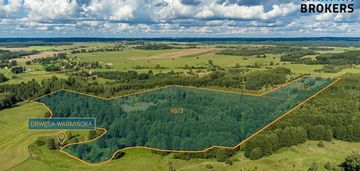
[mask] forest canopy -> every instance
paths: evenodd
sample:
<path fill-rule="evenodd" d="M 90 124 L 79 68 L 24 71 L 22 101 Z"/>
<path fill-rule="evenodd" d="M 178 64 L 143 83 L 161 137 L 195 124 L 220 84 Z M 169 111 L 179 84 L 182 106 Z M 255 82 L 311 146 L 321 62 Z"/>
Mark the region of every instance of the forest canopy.
<path fill-rule="evenodd" d="M 162 149 L 175 150 L 202 150 L 210 146 L 218 145 L 232 147 L 251 135 L 275 119 L 301 102 L 302 101 L 296 99 L 290 100 L 286 98 L 276 97 L 276 95 L 260 97 L 210 91 L 178 86 L 173 86 L 168 88 L 164 88 L 139 94 L 124 97 L 112 100 L 105 100 L 65 91 L 61 91 L 41 98 L 39 101 L 46 104 L 52 110 L 56 117 L 96 117 L 97 121 L 97 127 L 105 128 L 109 131 L 105 135 L 93 142 L 89 143 L 69 146 L 65 150 L 84 160 L 91 162 L 97 162 L 107 160 L 116 150 L 132 146 L 144 146 Z M 300 89 L 305 83 L 314 82 L 308 85 L 308 89 L 304 89 L 300 91 L 286 91 L 289 97 L 298 97 L 293 93 L 305 93 L 308 97 L 312 95 L 312 89 L 321 89 L 330 83 L 333 79 L 321 79 L 303 78 L 304 83 L 298 83 L 290 89 Z M 281 95 L 285 93 L 278 93 Z"/>
<path fill-rule="evenodd" d="M 252 139 L 245 144 L 245 156 L 250 157 L 250 159 L 258 159 L 262 157 L 270 155 L 274 152 L 283 147 L 288 147 L 303 143 L 307 140 L 322 140 L 329 141 L 334 138 L 335 139 L 353 142 L 360 142 L 360 108 L 359 104 L 360 86 L 359 82 L 360 78 L 360 74 L 347 74 L 341 78 L 341 80 L 336 83 L 300 108 L 288 115 L 272 126 L 270 130 L 263 132 Z M 251 154 L 259 151 L 260 148 L 261 153 L 254 157 Z M 280 95 L 276 90 L 272 93 Z M 272 95 L 271 93 L 267 95 Z M 280 97 L 285 97 L 281 95 Z"/>

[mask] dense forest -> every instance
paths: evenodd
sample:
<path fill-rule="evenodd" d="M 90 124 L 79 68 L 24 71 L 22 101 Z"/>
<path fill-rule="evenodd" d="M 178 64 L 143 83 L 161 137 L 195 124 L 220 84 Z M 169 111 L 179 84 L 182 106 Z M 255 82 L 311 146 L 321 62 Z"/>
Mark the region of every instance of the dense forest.
<path fill-rule="evenodd" d="M 360 74 L 350 74 L 343 76 L 341 80 L 322 93 L 314 99 L 305 104 L 303 107 L 294 111 L 272 126 L 270 130 L 264 132 L 247 142 L 245 148 L 245 155 L 253 159 L 258 159 L 264 156 L 270 155 L 274 152 L 283 147 L 287 147 L 302 143 L 309 139 L 310 140 L 322 140 L 329 141 L 333 138 L 346 141 L 360 141 L 360 105 L 359 101 L 360 97 L 360 86 L 359 82 L 360 78 Z"/>
<path fill-rule="evenodd" d="M 110 101 L 103 100 L 67 92 L 61 92 L 39 99 L 39 101 L 47 104 L 57 117 L 96 117 L 97 121 L 97 126 L 108 129 L 108 133 L 95 142 L 81 145 L 74 147 L 70 147 L 70 152 L 88 161 L 95 162 L 101 161 L 109 158 L 115 150 L 131 146 L 148 146 L 162 149 L 185 150 L 201 150 L 213 145 L 234 146 L 242 140 L 247 137 L 266 124 L 294 106 L 295 102 L 264 97 L 246 96 L 191 89 L 179 87 L 172 87 L 140 94 Z M 173 107 L 182 110 L 171 110 Z"/>
<path fill-rule="evenodd" d="M 315 63 L 318 64 L 323 64 L 342 65 L 350 65 L 354 64 L 356 65 L 360 64 L 360 51 L 349 51 L 341 53 L 322 54 L 317 56 L 316 59 Z"/>
<path fill-rule="evenodd" d="M 316 55 L 317 53 L 310 51 L 300 51 L 298 52 L 292 52 L 292 53 L 281 56 L 281 60 L 284 61 L 289 61 L 295 63 L 313 64 L 317 64 L 338 65 L 355 65 L 360 64 L 360 51 L 348 51 L 340 53 L 329 53 L 319 54 L 315 57 L 315 61 L 309 58 L 301 58 L 307 55 Z"/>
<path fill-rule="evenodd" d="M 241 88 L 245 88 L 249 90 L 259 90 L 266 86 L 269 87 L 276 85 L 282 84 L 287 82 L 288 78 L 287 77 L 291 74 L 291 70 L 283 67 L 276 68 L 264 71 L 256 71 L 250 72 L 246 74 L 226 72 L 224 71 L 212 71 L 209 75 L 201 77 L 193 76 L 185 76 L 190 80 L 190 84 L 185 81 L 184 77 L 174 72 L 165 73 L 161 73 L 154 75 L 151 70 L 147 73 L 141 73 L 139 74 L 135 71 L 121 72 L 123 71 L 111 71 L 95 72 L 92 74 L 108 79 L 112 79 L 117 80 L 120 82 L 137 82 L 141 81 L 148 80 L 147 82 L 154 80 L 165 80 L 171 76 L 171 81 L 175 84 L 181 85 L 204 86 L 217 86 L 224 87 Z"/>
<path fill-rule="evenodd" d="M 279 67 L 269 70 L 251 72 L 245 75 L 245 87 L 246 89 L 255 90 L 259 90 L 265 86 L 271 86 L 286 83 L 287 79 L 287 76 L 291 74 L 291 70 L 283 67 Z"/>
<path fill-rule="evenodd" d="M 270 46 L 254 47 L 248 46 L 250 47 L 245 47 L 230 49 L 225 49 L 218 52 L 217 53 L 217 54 L 224 55 L 244 56 L 251 56 L 255 55 L 258 57 L 266 57 L 266 54 L 282 54 L 284 53 L 291 54 L 295 53 L 300 54 L 314 53 L 314 51 L 305 49 L 300 47 L 292 46 Z"/>
<path fill-rule="evenodd" d="M 144 44 L 139 46 L 133 47 L 137 49 L 148 50 L 160 50 L 171 49 L 178 48 L 176 47 L 165 44 L 155 43 L 146 43 Z"/>
<path fill-rule="evenodd" d="M 295 81 L 288 85 L 279 89 L 270 92 L 265 95 L 265 96 L 281 98 L 286 99 L 303 101 L 307 99 L 310 96 L 321 90 L 321 89 L 335 80 L 334 78 L 329 78 L 309 77 L 305 78 L 307 79 L 302 79 Z"/>
<path fill-rule="evenodd" d="M 315 55 L 319 53 L 315 53 L 317 52 L 310 50 L 304 49 L 302 50 L 289 53 L 287 53 L 281 56 L 281 61 L 288 61 L 297 63 L 301 63 L 309 59 L 303 58 L 301 58 L 307 55 Z"/>
<path fill-rule="evenodd" d="M 94 142 L 69 147 L 70 152 L 83 159 L 92 162 L 96 162 L 106 160 L 111 156 L 113 152 L 119 149 L 131 146 L 145 146 L 163 149 L 182 150 L 201 150 L 214 145 L 219 145 L 232 147 L 302 101 L 300 101 L 268 97 L 248 96 L 179 87 L 175 86 L 109 101 L 63 91 L 39 99 L 39 101 L 47 104 L 57 117 L 96 117 L 97 121 L 97 126 L 108 129 L 108 133 Z M 306 91 L 311 91 L 313 89 L 318 89 L 327 85 L 314 83 Z M 292 89 L 300 89 L 301 85 L 292 87 Z M 309 82 L 318 81 L 315 79 L 311 79 Z M 304 78 L 305 81 L 310 78 Z M 307 93 L 308 96 L 312 95 Z"/>

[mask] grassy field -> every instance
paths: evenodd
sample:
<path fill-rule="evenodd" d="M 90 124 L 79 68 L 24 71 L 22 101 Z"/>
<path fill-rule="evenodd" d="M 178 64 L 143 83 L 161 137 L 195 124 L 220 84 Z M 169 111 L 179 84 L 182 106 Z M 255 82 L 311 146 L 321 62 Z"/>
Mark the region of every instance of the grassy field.
<path fill-rule="evenodd" d="M 302 74 L 306 73 L 314 75 L 318 75 L 337 76 L 346 73 L 348 69 L 338 73 L 323 73 L 314 71 L 320 69 L 324 66 L 322 65 L 291 64 L 290 62 L 284 62 L 280 61 L 281 54 L 267 54 L 267 58 L 257 58 L 254 56 L 242 56 L 220 55 L 214 52 L 187 57 L 175 58 L 161 58 L 157 59 L 152 57 L 159 55 L 165 55 L 180 51 L 179 49 L 163 50 L 142 50 L 130 48 L 120 52 L 102 52 L 90 53 L 72 54 L 71 57 L 77 56 L 80 61 L 94 62 L 96 61 L 111 65 L 113 69 L 110 70 L 119 70 L 123 71 L 130 70 L 136 70 L 140 72 L 146 72 L 150 69 L 134 69 L 135 66 L 143 66 L 150 67 L 155 73 L 160 72 L 167 72 L 172 69 L 179 72 L 185 72 L 189 70 L 181 69 L 180 68 L 186 65 L 191 66 L 208 66 L 209 60 L 212 60 L 214 64 L 224 67 L 233 67 L 237 64 L 244 67 L 256 65 L 261 65 L 261 68 L 254 68 L 257 69 L 261 69 L 268 67 L 284 66 L 290 69 L 297 74 Z M 344 49 L 335 48 L 334 50 L 325 52 L 327 53 L 339 53 L 344 51 Z M 155 65 L 159 65 L 167 69 L 155 69 Z M 353 69 L 349 72 L 360 72 L 360 69 Z M 305 57 L 315 58 L 316 55 L 310 55 Z M 102 71 L 105 69 L 96 69 Z M 273 66 L 269 63 L 275 64 Z"/>
<path fill-rule="evenodd" d="M 181 160 L 172 158 L 172 154 L 165 156 L 154 155 L 149 150 L 137 149 L 128 150 L 123 158 L 118 159 L 106 164 L 95 166 L 91 166 L 83 164 L 76 160 L 69 157 L 64 154 L 54 150 L 49 150 L 44 146 L 36 148 L 32 153 L 34 154 L 29 159 L 9 170 L 26 170 L 35 166 L 40 170 L 63 170 L 117 170 L 124 171 L 131 170 L 138 171 L 147 170 L 166 171 L 169 167 L 169 162 L 175 170 L 192 171 L 207 171 L 206 165 L 211 164 L 214 168 L 211 170 L 237 171 L 242 169 L 247 170 L 258 170 L 262 171 L 271 170 L 285 171 L 292 170 L 306 170 L 315 160 L 320 170 L 325 170 L 324 165 L 328 162 L 332 163 L 335 165 L 340 164 L 346 156 L 360 150 L 360 143 L 349 143 L 341 141 L 325 142 L 325 147 L 321 148 L 317 146 L 317 142 L 309 141 L 309 142 L 289 148 L 283 149 L 268 157 L 255 161 L 250 160 L 245 157 L 242 163 L 243 156 L 243 152 L 240 152 L 231 158 L 235 163 L 231 166 L 222 162 L 218 162 L 214 159 L 201 159 Z"/>
<path fill-rule="evenodd" d="M 115 69 L 123 70 L 127 70 L 137 65 L 142 66 L 146 66 L 155 67 L 158 63 L 160 66 L 167 67 L 173 69 L 177 67 L 184 67 L 185 65 L 194 66 L 207 66 L 209 60 L 213 60 L 216 65 L 228 67 L 233 66 L 237 63 L 243 66 L 250 65 L 255 63 L 264 64 L 269 64 L 271 61 L 278 62 L 280 58 L 276 56 L 274 60 L 271 55 L 267 58 L 261 58 L 249 57 L 245 57 L 222 55 L 218 55 L 211 53 L 206 54 L 192 57 L 173 58 L 165 58 L 148 60 L 146 59 L 133 61 L 131 58 L 136 57 L 148 57 L 166 53 L 170 53 L 175 51 L 179 51 L 178 49 L 174 50 L 144 50 L 132 49 L 128 49 L 121 52 L 105 52 L 91 53 L 75 54 L 70 56 L 78 56 L 81 61 L 86 61 L 93 62 L 97 61 L 105 63 L 111 63 Z"/>
<path fill-rule="evenodd" d="M 324 165 L 328 162 L 332 163 L 337 165 L 343 162 L 344 158 L 354 152 L 360 151 L 360 143 L 349 143 L 347 142 L 335 140 L 331 142 L 324 142 L 325 146 L 324 148 L 317 147 L 317 141 L 309 141 L 303 144 L 288 148 L 284 148 L 275 153 L 270 156 L 254 161 L 245 158 L 242 164 L 243 153 L 241 152 L 232 157 L 232 159 L 236 158 L 236 162 L 231 166 L 218 162 L 214 161 L 200 160 L 195 160 L 194 164 L 187 166 L 186 162 L 180 162 L 176 160 L 173 160 L 174 166 L 178 170 L 186 170 L 190 171 L 195 170 L 207 170 L 205 167 L 206 164 L 211 164 L 215 168 L 212 170 L 224 170 L 235 171 L 244 168 L 244 170 L 257 170 L 261 171 L 274 170 L 280 171 L 299 170 L 307 170 L 310 165 L 315 161 L 318 166 L 320 170 L 325 170 Z"/>
<path fill-rule="evenodd" d="M 256 65 L 260 65 L 260 68 L 250 68 L 254 70 L 280 66 L 286 67 L 296 74 L 303 74 L 305 73 L 317 76 L 338 76 L 348 72 L 355 73 L 360 73 L 360 67 L 349 69 L 345 69 L 337 73 L 331 73 L 315 72 L 324 66 L 322 65 L 315 65 L 295 64 L 280 61 L 281 54 L 266 54 L 267 58 L 257 58 L 254 56 L 242 56 L 220 55 L 215 52 L 211 52 L 203 54 L 189 56 L 188 57 L 184 51 L 184 57 L 168 57 L 169 55 L 174 54 L 179 55 L 184 49 L 150 50 L 133 49 L 131 45 L 126 48 L 122 51 L 102 52 L 71 54 L 70 53 L 69 49 L 73 48 L 82 49 L 88 49 L 106 47 L 110 47 L 114 45 L 114 43 L 102 43 L 90 42 L 86 43 L 75 43 L 72 45 L 46 46 L 35 46 L 23 47 L 28 50 L 37 50 L 42 51 L 41 54 L 50 54 L 54 53 L 53 50 L 57 50 L 57 53 L 63 51 L 67 52 L 69 57 L 75 58 L 84 62 L 101 62 L 103 65 L 108 64 L 112 69 L 93 69 L 96 71 L 105 71 L 118 70 L 122 71 L 135 70 L 140 73 L 147 72 L 151 69 L 154 73 L 174 71 L 187 73 L 190 69 L 184 69 L 184 65 L 199 67 L 209 67 L 209 60 L 212 60 L 215 65 L 227 68 L 233 67 L 237 64 L 243 67 L 247 67 Z M 28 81 L 34 78 L 38 80 L 51 77 L 53 75 L 63 78 L 67 77 L 62 74 L 48 72 L 42 71 L 45 69 L 39 64 L 25 65 L 25 61 L 32 59 L 30 58 L 18 58 L 18 64 L 25 67 L 32 72 L 17 75 L 19 79 L 12 79 L 6 83 L 14 84 L 23 81 Z M 360 48 L 346 47 L 334 47 L 334 50 L 322 51 L 317 51 L 320 53 L 339 53 L 350 50 L 357 50 Z M 13 75 L 7 70 L 0 70 L 0 73 L 6 73 L 9 79 Z M 309 58 L 314 58 L 318 55 L 308 55 Z M 165 68 L 156 69 L 157 64 Z M 106 80 L 99 80 L 102 82 L 106 82 Z M 40 55 L 35 55 L 36 59 Z M 245 45 L 237 45 L 241 47 Z M 256 45 L 248 45 L 251 46 L 258 46 Z M 202 74 L 207 71 L 203 71 Z M 160 58 L 155 57 L 160 56 Z M 140 67 L 141 69 L 136 69 Z"/>
<path fill-rule="evenodd" d="M 59 78 L 67 78 L 68 76 L 64 74 L 66 73 L 61 73 L 42 71 L 33 71 L 17 74 L 15 74 L 11 73 L 9 69 L 5 70 L 6 69 L 0 70 L 0 74 L 1 73 L 5 74 L 6 77 L 10 79 L 11 80 L 1 83 L 0 84 L 17 84 L 22 82 L 26 82 L 30 81 L 34 79 L 37 81 L 41 82 L 41 80 L 53 77 L 54 76 L 58 77 Z M 15 76 L 15 78 L 12 77 Z"/>
<path fill-rule="evenodd" d="M 29 157 L 28 146 L 36 140 L 40 136 L 44 136 L 53 135 L 54 133 L 50 131 L 32 131 L 28 130 L 27 125 L 27 119 L 30 117 L 42 117 L 47 111 L 43 106 L 33 103 L 27 103 L 19 106 L 8 109 L 2 110 L 0 112 L 0 131 L 2 132 L 0 135 L 0 170 L 3 170 L 13 166 L 25 160 Z"/>

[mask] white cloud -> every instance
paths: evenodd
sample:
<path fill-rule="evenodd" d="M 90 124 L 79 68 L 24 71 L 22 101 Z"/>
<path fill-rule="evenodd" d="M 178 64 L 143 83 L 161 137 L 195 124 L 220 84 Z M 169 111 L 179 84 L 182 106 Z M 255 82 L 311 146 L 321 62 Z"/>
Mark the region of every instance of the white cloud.
<path fill-rule="evenodd" d="M 259 18 L 264 19 L 268 19 L 283 16 L 285 16 L 296 11 L 298 8 L 298 6 L 293 3 L 290 3 L 288 4 L 273 5 L 272 7 L 272 10 L 271 10 L 267 12 L 262 13 L 261 17 Z"/>
<path fill-rule="evenodd" d="M 130 25 L 127 23 L 118 23 L 116 27 L 115 26 L 115 30 L 119 32 L 120 31 L 128 30 L 131 29 Z"/>
<path fill-rule="evenodd" d="M 213 0 L 209 1 L 205 1 L 200 4 L 202 5 L 194 6 L 186 5 L 182 4 L 180 0 L 165 0 L 168 5 L 166 6 L 162 6 L 155 14 L 160 21 L 164 21 L 172 19 L 181 18 L 197 18 L 201 19 L 216 18 L 241 19 L 260 19 L 265 20 L 278 17 L 285 16 L 297 10 L 298 6 L 293 3 L 273 5 L 271 10 L 266 12 L 263 5 L 247 6 L 243 6 L 236 4 L 220 4 Z"/>
<path fill-rule="evenodd" d="M 26 16 L 33 20 L 41 20 L 45 19 L 48 20 L 52 20 L 57 19 L 55 20 L 69 19 L 76 16 L 78 13 L 77 14 L 78 9 L 78 5 L 76 0 L 24 0 L 24 4 L 23 5 L 26 10 L 27 10 L 28 16 Z"/>
<path fill-rule="evenodd" d="M 9 0 L 9 1 L 6 5 L 5 2 L 2 0 L 0 0 L 0 17 L 8 17 L 12 16 L 18 12 L 21 8 L 22 4 L 22 0 Z"/>
<path fill-rule="evenodd" d="M 91 0 L 89 6 L 83 6 L 85 12 L 89 17 L 93 17 L 108 20 L 128 20 L 133 18 L 134 16 L 135 11 L 137 7 L 137 2 L 133 0 Z"/>
<path fill-rule="evenodd" d="M 71 34 L 76 35 L 82 34 L 92 36 L 110 35 L 115 34 L 134 35 L 140 38 L 142 35 L 159 36 L 173 36 L 224 35 L 228 36 L 273 35 L 286 35 L 284 36 L 299 34 L 304 36 L 313 34 L 317 35 L 324 34 L 333 35 L 333 33 L 339 34 L 352 32 L 355 37 L 359 35 L 360 16 L 357 8 L 353 14 L 306 14 L 302 15 L 295 13 L 299 8 L 299 0 L 273 1 L 256 5 L 246 5 L 233 1 L 225 0 L 223 4 L 218 0 L 197 1 L 197 3 L 192 3 L 188 0 L 185 4 L 180 0 L 88 0 L 88 3 L 79 4 L 81 0 L 0 0 L 0 34 L 12 30 L 20 30 L 25 33 L 41 33 L 41 31 L 63 35 Z"/>

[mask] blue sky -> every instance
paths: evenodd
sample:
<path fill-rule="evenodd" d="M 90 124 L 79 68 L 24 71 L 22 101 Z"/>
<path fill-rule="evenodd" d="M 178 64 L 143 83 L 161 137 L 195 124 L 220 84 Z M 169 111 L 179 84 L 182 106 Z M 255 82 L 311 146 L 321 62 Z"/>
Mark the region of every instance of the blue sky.
<path fill-rule="evenodd" d="M 328 13 L 306 14 L 300 13 L 300 6 L 301 0 L 0 0 L 0 37 L 303 37 L 326 36 L 345 36 L 360 37 L 360 0 L 354 0 L 355 8 L 354 13 Z"/>

